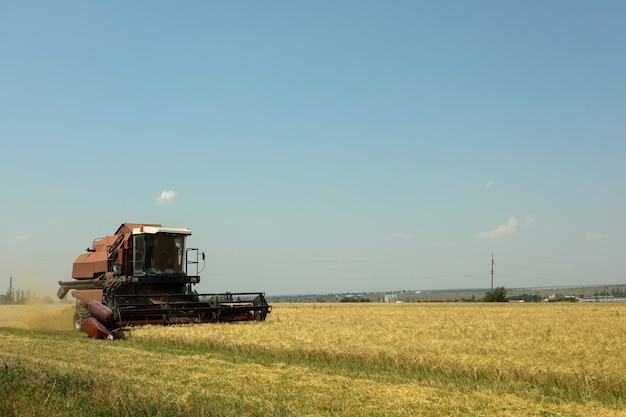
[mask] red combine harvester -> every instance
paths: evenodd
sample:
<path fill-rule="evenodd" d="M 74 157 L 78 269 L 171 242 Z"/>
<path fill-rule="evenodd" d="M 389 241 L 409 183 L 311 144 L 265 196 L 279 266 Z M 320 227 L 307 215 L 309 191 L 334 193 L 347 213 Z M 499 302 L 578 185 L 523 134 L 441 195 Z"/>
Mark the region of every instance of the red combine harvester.
<path fill-rule="evenodd" d="M 71 289 L 71 295 L 77 300 L 73 323 L 75 331 L 84 331 L 93 338 L 98 339 L 119 337 L 128 326 L 151 324 L 171 324 L 246 321 L 254 320 L 264 321 L 271 308 L 267 303 L 263 293 L 233 293 L 199 294 L 192 289 L 200 280 L 199 272 L 204 268 L 204 254 L 193 248 L 186 248 L 184 239 L 192 233 L 189 228 L 169 228 L 156 224 L 139 224 L 123 223 L 113 235 L 95 240 L 91 248 L 77 258 L 73 264 L 72 281 L 60 281 L 57 295 L 62 300 Z"/>

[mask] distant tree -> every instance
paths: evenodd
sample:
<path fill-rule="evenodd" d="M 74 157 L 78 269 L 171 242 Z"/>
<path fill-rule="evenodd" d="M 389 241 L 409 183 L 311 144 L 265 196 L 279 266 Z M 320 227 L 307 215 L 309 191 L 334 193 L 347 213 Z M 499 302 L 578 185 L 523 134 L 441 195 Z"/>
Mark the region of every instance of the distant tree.
<path fill-rule="evenodd" d="M 518 300 L 526 302 L 539 302 L 543 301 L 543 297 L 537 294 L 529 294 L 523 293 L 525 294 L 513 296 L 509 296 L 508 299 L 510 301 L 514 300 Z"/>
<path fill-rule="evenodd" d="M 357 296 L 359 297 L 344 297 L 339 301 L 342 302 L 368 302 L 372 301 L 368 298 L 366 297 Z"/>
<path fill-rule="evenodd" d="M 506 289 L 502 286 L 503 287 L 498 287 L 496 288 L 492 291 L 488 291 L 485 295 L 482 301 L 487 302 L 508 302 L 508 300 L 506 296 Z"/>

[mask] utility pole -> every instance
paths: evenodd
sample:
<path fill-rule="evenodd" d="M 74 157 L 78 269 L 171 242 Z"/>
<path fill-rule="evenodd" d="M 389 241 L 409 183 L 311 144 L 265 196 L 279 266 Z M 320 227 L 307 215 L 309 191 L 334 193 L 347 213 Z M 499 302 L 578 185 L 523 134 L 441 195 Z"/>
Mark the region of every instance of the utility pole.
<path fill-rule="evenodd" d="M 491 293 L 493 294 L 494 289 L 493 288 L 494 269 L 494 256 L 492 252 L 492 260 L 491 277 Z"/>

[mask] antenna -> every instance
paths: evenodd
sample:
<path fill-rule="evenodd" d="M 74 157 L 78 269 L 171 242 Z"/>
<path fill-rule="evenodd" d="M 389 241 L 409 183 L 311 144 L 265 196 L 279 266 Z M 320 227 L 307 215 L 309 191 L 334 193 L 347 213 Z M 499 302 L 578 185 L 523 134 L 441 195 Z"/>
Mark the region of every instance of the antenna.
<path fill-rule="evenodd" d="M 494 268 L 494 256 L 492 252 L 492 260 L 491 277 L 491 292 L 493 295 L 493 286 Z"/>

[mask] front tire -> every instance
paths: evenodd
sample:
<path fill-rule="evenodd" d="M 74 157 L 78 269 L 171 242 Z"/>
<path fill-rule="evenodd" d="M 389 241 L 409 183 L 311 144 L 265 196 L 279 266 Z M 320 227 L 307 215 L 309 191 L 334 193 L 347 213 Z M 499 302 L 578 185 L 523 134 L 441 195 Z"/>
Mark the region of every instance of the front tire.
<path fill-rule="evenodd" d="M 81 307 L 77 307 L 74 314 L 73 321 L 73 327 L 74 331 L 78 332 L 82 332 L 84 328 L 83 327 L 84 320 L 89 317 L 89 313 L 86 309 Z"/>

